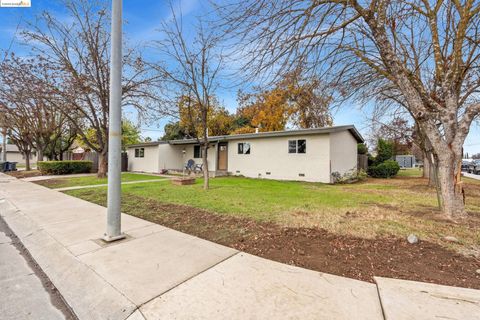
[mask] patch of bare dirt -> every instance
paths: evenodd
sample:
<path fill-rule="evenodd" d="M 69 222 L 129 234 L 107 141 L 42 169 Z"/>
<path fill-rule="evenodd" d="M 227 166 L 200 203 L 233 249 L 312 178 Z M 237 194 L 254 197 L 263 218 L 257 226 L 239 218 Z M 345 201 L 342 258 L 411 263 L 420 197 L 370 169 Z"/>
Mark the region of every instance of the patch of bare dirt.
<path fill-rule="evenodd" d="M 18 171 L 14 171 L 6 172 L 6 174 L 20 179 L 21 178 L 26 178 L 30 177 L 41 176 L 42 174 L 37 170 L 26 171 L 24 170 L 20 170 Z"/>
<path fill-rule="evenodd" d="M 372 282 L 374 275 L 379 276 L 427 282 L 480 289 L 480 275 L 475 272 L 480 266 L 480 259 L 462 255 L 438 245 L 424 241 L 411 245 L 406 240 L 392 237 L 371 239 L 365 239 L 348 236 L 341 236 L 320 229 L 306 228 L 288 228 L 272 223 L 267 223 L 217 214 L 187 206 L 167 204 L 152 200 L 129 195 L 122 207 L 125 212 L 162 225 L 259 256 L 285 263 L 323 272 Z M 138 203 L 145 204 L 138 207 Z"/>
<path fill-rule="evenodd" d="M 60 178 L 51 178 L 53 179 L 48 179 L 44 180 L 34 181 L 33 183 L 50 188 L 55 188 L 59 185 L 61 185 L 65 183 L 65 180 Z"/>

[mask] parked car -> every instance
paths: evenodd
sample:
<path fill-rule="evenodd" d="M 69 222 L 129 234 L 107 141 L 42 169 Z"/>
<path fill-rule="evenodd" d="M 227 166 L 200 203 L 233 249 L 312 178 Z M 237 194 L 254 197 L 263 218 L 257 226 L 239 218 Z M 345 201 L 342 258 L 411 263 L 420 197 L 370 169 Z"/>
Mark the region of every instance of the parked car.
<path fill-rule="evenodd" d="M 480 160 L 473 160 L 469 165 L 468 169 L 468 173 L 479 174 L 480 174 Z"/>
<path fill-rule="evenodd" d="M 461 170 L 463 172 L 468 172 L 471 161 L 462 160 L 464 161 L 462 161 Z"/>

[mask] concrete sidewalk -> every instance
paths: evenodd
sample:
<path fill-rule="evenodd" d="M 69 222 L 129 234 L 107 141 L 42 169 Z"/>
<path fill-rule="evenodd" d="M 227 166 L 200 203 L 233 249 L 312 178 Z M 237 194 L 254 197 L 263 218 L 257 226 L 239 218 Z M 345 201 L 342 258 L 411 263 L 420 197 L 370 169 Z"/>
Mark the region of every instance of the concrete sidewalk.
<path fill-rule="evenodd" d="M 106 208 L 30 183 L 0 174 L 0 214 L 20 239 L 80 319 L 341 319 L 437 319 L 442 317 L 452 319 L 478 319 L 480 314 L 480 291 L 379 278 L 377 285 L 282 264 L 247 254 L 127 215 L 122 215 L 122 227 L 129 237 L 125 240 L 107 245 L 99 240 L 105 229 Z M 403 301 L 401 306 L 393 301 Z"/>

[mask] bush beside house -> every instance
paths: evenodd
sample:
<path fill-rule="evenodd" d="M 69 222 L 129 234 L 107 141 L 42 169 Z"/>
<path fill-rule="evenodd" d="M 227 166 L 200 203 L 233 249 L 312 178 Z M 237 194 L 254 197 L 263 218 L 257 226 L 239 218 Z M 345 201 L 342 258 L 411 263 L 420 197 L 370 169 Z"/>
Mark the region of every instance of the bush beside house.
<path fill-rule="evenodd" d="M 332 172 L 332 183 L 336 184 L 351 183 L 364 180 L 367 178 L 367 174 L 363 169 L 357 170 L 357 168 L 353 168 L 347 172 L 343 174 L 343 175 L 338 172 Z"/>
<path fill-rule="evenodd" d="M 387 160 L 377 165 L 371 166 L 368 168 L 368 172 L 369 176 L 376 178 L 388 178 L 393 177 L 397 175 L 400 169 L 400 167 L 396 161 L 392 160 Z"/>
<path fill-rule="evenodd" d="M 393 177 L 397 175 L 400 169 L 399 165 L 396 161 L 392 160 L 394 152 L 393 144 L 383 139 L 379 139 L 377 145 L 377 155 L 369 160 L 371 164 L 368 168 L 368 175 L 375 178 L 389 178 Z"/>
<path fill-rule="evenodd" d="M 92 165 L 93 165 L 92 161 L 80 161 L 71 160 L 67 161 L 42 161 L 37 164 L 38 168 L 43 175 L 62 175 L 67 174 L 86 173 L 90 173 L 92 169 Z"/>
<path fill-rule="evenodd" d="M 357 146 L 357 154 L 360 155 L 366 155 L 368 153 L 368 149 L 366 145 L 364 144 L 366 143 L 358 143 Z"/>

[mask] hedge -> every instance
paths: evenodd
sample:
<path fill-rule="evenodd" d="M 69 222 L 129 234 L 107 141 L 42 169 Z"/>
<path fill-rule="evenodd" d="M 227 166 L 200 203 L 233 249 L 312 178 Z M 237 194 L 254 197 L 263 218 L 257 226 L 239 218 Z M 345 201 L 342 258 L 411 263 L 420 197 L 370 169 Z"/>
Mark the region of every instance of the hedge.
<path fill-rule="evenodd" d="M 78 161 L 71 160 L 67 161 L 41 161 L 37 163 L 38 168 L 42 174 L 55 175 L 71 174 L 80 173 L 90 173 L 92 169 L 92 165 L 93 165 L 92 161 Z"/>
<path fill-rule="evenodd" d="M 393 177 L 397 175 L 400 169 L 399 165 L 396 161 L 392 160 L 387 160 L 377 165 L 371 166 L 368 168 L 368 172 L 369 176 L 376 178 L 388 178 Z"/>

